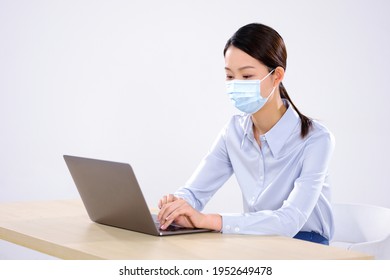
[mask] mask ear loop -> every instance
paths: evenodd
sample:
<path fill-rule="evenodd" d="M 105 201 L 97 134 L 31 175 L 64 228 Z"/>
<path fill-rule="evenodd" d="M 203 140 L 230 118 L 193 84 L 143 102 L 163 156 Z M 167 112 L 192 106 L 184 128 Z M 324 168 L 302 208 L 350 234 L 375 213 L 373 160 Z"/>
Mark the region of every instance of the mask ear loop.
<path fill-rule="evenodd" d="M 260 83 L 275 71 L 276 68 L 275 68 L 269 72 L 261 81 L 260 79 Z M 267 99 L 266 102 L 268 102 L 268 100 L 273 94 L 276 88 L 276 86 L 274 86 L 271 92 L 268 97 L 265 98 Z"/>
<path fill-rule="evenodd" d="M 274 86 L 271 92 L 267 98 L 267 102 L 269 99 L 274 93 L 276 89 L 276 86 Z"/>
<path fill-rule="evenodd" d="M 262 82 L 264 80 L 275 71 L 276 68 L 275 68 L 271 71 L 262 79 L 259 81 Z"/>

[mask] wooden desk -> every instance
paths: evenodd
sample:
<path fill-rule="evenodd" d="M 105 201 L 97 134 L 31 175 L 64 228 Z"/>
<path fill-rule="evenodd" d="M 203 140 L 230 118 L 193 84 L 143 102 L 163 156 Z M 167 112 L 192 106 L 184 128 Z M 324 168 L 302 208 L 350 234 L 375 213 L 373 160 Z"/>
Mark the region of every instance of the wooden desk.
<path fill-rule="evenodd" d="M 157 237 L 102 225 L 97 224 L 90 221 L 81 201 L 49 201 L 45 202 L 34 202 L 6 203 L 0 204 L 0 238 L 62 259 L 181 259 L 185 260 L 200 259 L 335 259 L 371 259 L 372 257 L 365 254 L 284 237 L 272 236 L 228 235 L 217 233 L 203 233 L 161 237 Z"/>

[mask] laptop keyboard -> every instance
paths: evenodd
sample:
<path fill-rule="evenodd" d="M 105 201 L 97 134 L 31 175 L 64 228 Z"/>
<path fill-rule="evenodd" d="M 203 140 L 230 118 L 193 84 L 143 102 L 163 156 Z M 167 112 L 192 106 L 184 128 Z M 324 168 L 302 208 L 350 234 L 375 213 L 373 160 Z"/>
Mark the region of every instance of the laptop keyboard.
<path fill-rule="evenodd" d="M 155 223 L 155 224 L 159 231 L 174 231 L 183 230 L 187 229 L 183 227 L 178 225 L 171 225 L 173 224 L 169 225 L 166 229 L 161 229 L 160 227 L 160 223 L 156 222 Z"/>
<path fill-rule="evenodd" d="M 165 229 L 164 230 L 160 228 L 160 224 L 158 220 L 157 219 L 157 215 L 153 214 L 152 217 L 153 215 L 154 222 L 156 226 L 159 231 L 171 231 L 186 230 L 187 228 L 181 226 L 176 224 L 172 224 L 170 225 Z"/>

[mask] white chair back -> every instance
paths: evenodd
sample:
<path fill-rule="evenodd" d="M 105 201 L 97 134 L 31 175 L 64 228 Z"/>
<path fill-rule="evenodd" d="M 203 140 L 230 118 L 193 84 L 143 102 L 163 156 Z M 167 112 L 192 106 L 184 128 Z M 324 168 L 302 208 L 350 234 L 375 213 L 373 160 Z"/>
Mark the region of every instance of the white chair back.
<path fill-rule="evenodd" d="M 373 205 L 357 204 L 349 204 L 335 203 L 333 205 L 333 209 L 335 224 L 335 233 L 333 238 L 330 243 L 331 246 L 341 247 L 351 250 L 358 251 L 374 255 L 376 259 L 390 259 L 390 209 Z"/>

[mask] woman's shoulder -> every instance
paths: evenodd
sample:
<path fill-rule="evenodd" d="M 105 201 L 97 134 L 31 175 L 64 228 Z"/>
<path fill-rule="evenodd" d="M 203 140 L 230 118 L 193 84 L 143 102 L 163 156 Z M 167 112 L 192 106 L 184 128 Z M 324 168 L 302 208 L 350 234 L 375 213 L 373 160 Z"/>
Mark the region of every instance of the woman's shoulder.
<path fill-rule="evenodd" d="M 241 137 L 247 133 L 248 129 L 252 127 L 252 121 L 250 117 L 250 115 L 244 114 L 235 114 L 231 116 L 230 116 L 228 120 L 225 124 L 220 134 L 225 138 L 234 137 Z"/>
<path fill-rule="evenodd" d="M 317 120 L 312 120 L 312 127 L 309 133 L 308 138 L 313 140 L 316 139 L 321 139 L 330 141 L 334 146 L 335 142 L 335 138 L 333 134 L 325 124 Z"/>
<path fill-rule="evenodd" d="M 247 132 L 248 128 L 251 128 L 252 126 L 252 121 L 250 115 L 243 113 L 241 114 L 235 114 L 230 117 L 226 125 L 226 129 L 233 129 L 237 131 Z"/>
<path fill-rule="evenodd" d="M 253 125 L 252 124 L 251 116 L 250 115 L 245 113 L 240 113 L 242 114 L 235 114 L 231 116 L 228 122 L 229 125 L 233 125 L 237 126 L 246 127 L 249 125 Z"/>

